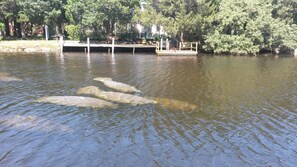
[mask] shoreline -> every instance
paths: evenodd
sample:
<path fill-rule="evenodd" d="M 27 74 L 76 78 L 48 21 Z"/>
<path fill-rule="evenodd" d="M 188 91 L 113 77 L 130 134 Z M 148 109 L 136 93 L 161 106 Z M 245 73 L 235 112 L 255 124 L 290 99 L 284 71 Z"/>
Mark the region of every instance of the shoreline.
<path fill-rule="evenodd" d="M 0 41 L 0 52 L 13 53 L 21 52 L 34 53 L 43 52 L 47 53 L 52 52 L 56 52 L 60 50 L 59 45 L 59 43 L 55 40 L 43 41 L 45 40 L 13 40 L 9 41 Z"/>
<path fill-rule="evenodd" d="M 60 52 L 60 50 L 59 41 L 55 40 L 47 40 L 49 41 L 41 40 L 3 40 L 1 41 L 0 42 L 0 52 L 5 53 L 17 53 L 21 52 L 32 53 L 51 53 Z M 265 55 L 278 56 L 285 55 L 289 55 L 297 58 L 297 50 L 296 48 L 293 52 L 289 53 L 282 53 L 278 54 L 274 53 L 267 53 L 247 54 L 242 54 L 244 55 L 238 54 L 224 53 L 220 54 L 200 52 L 198 53 L 201 54 L 214 55 L 214 56 L 218 55 L 231 56 L 247 56 L 251 57 Z"/>

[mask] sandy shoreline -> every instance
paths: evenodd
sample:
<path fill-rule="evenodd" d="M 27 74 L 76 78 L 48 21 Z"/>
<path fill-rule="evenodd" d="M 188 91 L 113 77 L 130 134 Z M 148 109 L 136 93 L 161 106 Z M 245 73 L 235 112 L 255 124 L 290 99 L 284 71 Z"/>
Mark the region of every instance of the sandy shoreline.
<path fill-rule="evenodd" d="M 0 52 L 55 52 L 59 51 L 59 45 L 58 41 L 54 40 L 47 41 L 41 40 L 15 40 L 11 41 L 0 41 Z"/>

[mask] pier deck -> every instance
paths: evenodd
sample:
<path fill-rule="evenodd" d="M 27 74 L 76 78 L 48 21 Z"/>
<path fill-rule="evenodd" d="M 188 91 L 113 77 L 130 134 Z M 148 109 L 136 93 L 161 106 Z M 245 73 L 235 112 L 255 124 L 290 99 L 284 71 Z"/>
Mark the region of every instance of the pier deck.
<path fill-rule="evenodd" d="M 130 50 L 134 53 L 137 50 L 147 50 L 153 52 L 155 51 L 156 47 L 156 45 L 155 44 L 151 45 L 139 44 L 102 44 L 91 43 L 91 44 L 86 43 L 82 43 L 74 41 L 65 41 L 63 45 L 63 49 L 66 50 L 70 48 L 76 48 L 87 49 L 89 46 L 91 50 L 92 49 L 103 49 L 108 50 L 113 48 L 113 46 L 115 50 Z"/>
<path fill-rule="evenodd" d="M 163 51 L 159 50 L 160 51 L 156 50 L 156 54 L 159 56 L 194 56 L 198 55 L 198 52 L 197 51 L 187 50 L 161 50 Z"/>
<path fill-rule="evenodd" d="M 179 45 L 179 49 L 170 50 L 169 48 L 169 44 L 170 43 L 166 42 L 166 50 L 163 49 L 163 42 L 161 39 L 161 43 L 157 43 L 156 52 L 157 55 L 160 56 L 197 56 L 198 54 L 198 42 L 180 42 Z"/>
<path fill-rule="evenodd" d="M 63 41 L 63 38 L 60 42 L 61 50 L 63 53 L 63 50 L 74 49 L 82 49 L 89 53 L 91 49 L 103 50 L 109 52 L 114 53 L 115 49 L 117 51 L 127 51 L 135 53 L 136 49 L 138 50 L 136 51 L 154 52 L 159 56 L 193 56 L 198 55 L 198 43 L 196 42 L 180 42 L 179 45 L 179 49 L 177 50 L 171 50 L 169 49 L 169 45 L 168 41 L 165 48 L 167 48 L 168 49 L 164 49 L 163 41 L 161 39 L 161 43 L 154 44 L 150 45 L 142 44 L 115 44 L 115 42 L 113 38 L 112 44 L 106 44 L 90 43 L 89 39 L 88 38 L 87 43 L 83 43 L 76 41 Z"/>

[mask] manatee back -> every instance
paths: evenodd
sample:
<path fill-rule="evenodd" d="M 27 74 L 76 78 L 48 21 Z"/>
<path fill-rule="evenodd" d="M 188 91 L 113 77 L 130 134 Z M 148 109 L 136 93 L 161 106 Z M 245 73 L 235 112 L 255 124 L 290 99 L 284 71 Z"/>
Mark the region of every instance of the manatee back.
<path fill-rule="evenodd" d="M 112 79 L 107 77 L 99 77 L 92 79 L 94 80 L 103 82 L 106 81 L 112 81 Z"/>
<path fill-rule="evenodd" d="M 77 94 L 81 95 L 85 94 L 83 95 L 94 95 L 100 92 L 100 89 L 98 87 L 94 86 L 89 86 L 81 88 L 77 91 Z"/>

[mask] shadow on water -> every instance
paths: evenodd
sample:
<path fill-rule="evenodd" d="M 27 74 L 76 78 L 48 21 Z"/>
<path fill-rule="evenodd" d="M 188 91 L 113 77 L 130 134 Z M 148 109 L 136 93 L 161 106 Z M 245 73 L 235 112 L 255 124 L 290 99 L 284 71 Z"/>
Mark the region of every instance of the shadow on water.
<path fill-rule="evenodd" d="M 0 71 L 5 72 L 22 79 L 22 82 L 0 82 L 0 166 L 132 166 L 215 166 L 292 166 L 296 165 L 297 149 L 296 123 L 297 113 L 297 60 L 290 57 L 281 58 L 263 57 L 204 56 L 194 57 L 158 57 L 148 54 L 117 54 L 113 56 L 101 53 L 93 53 L 89 55 L 77 53 L 65 53 L 64 55 L 48 54 L 22 54 L 0 55 Z M 151 104 L 135 106 L 127 104 L 119 104 L 119 109 L 99 109 L 72 107 L 50 104 L 36 103 L 32 101 L 45 96 L 74 96 L 79 88 L 92 85 L 96 86 L 105 91 L 115 91 L 98 82 L 92 80 L 96 77 L 109 77 L 116 81 L 129 84 L 142 91 L 142 95 L 146 97 L 158 97 L 162 99 L 167 99 L 166 105 L 155 105 Z M 190 113 L 182 107 L 186 103 L 191 109 Z"/>

